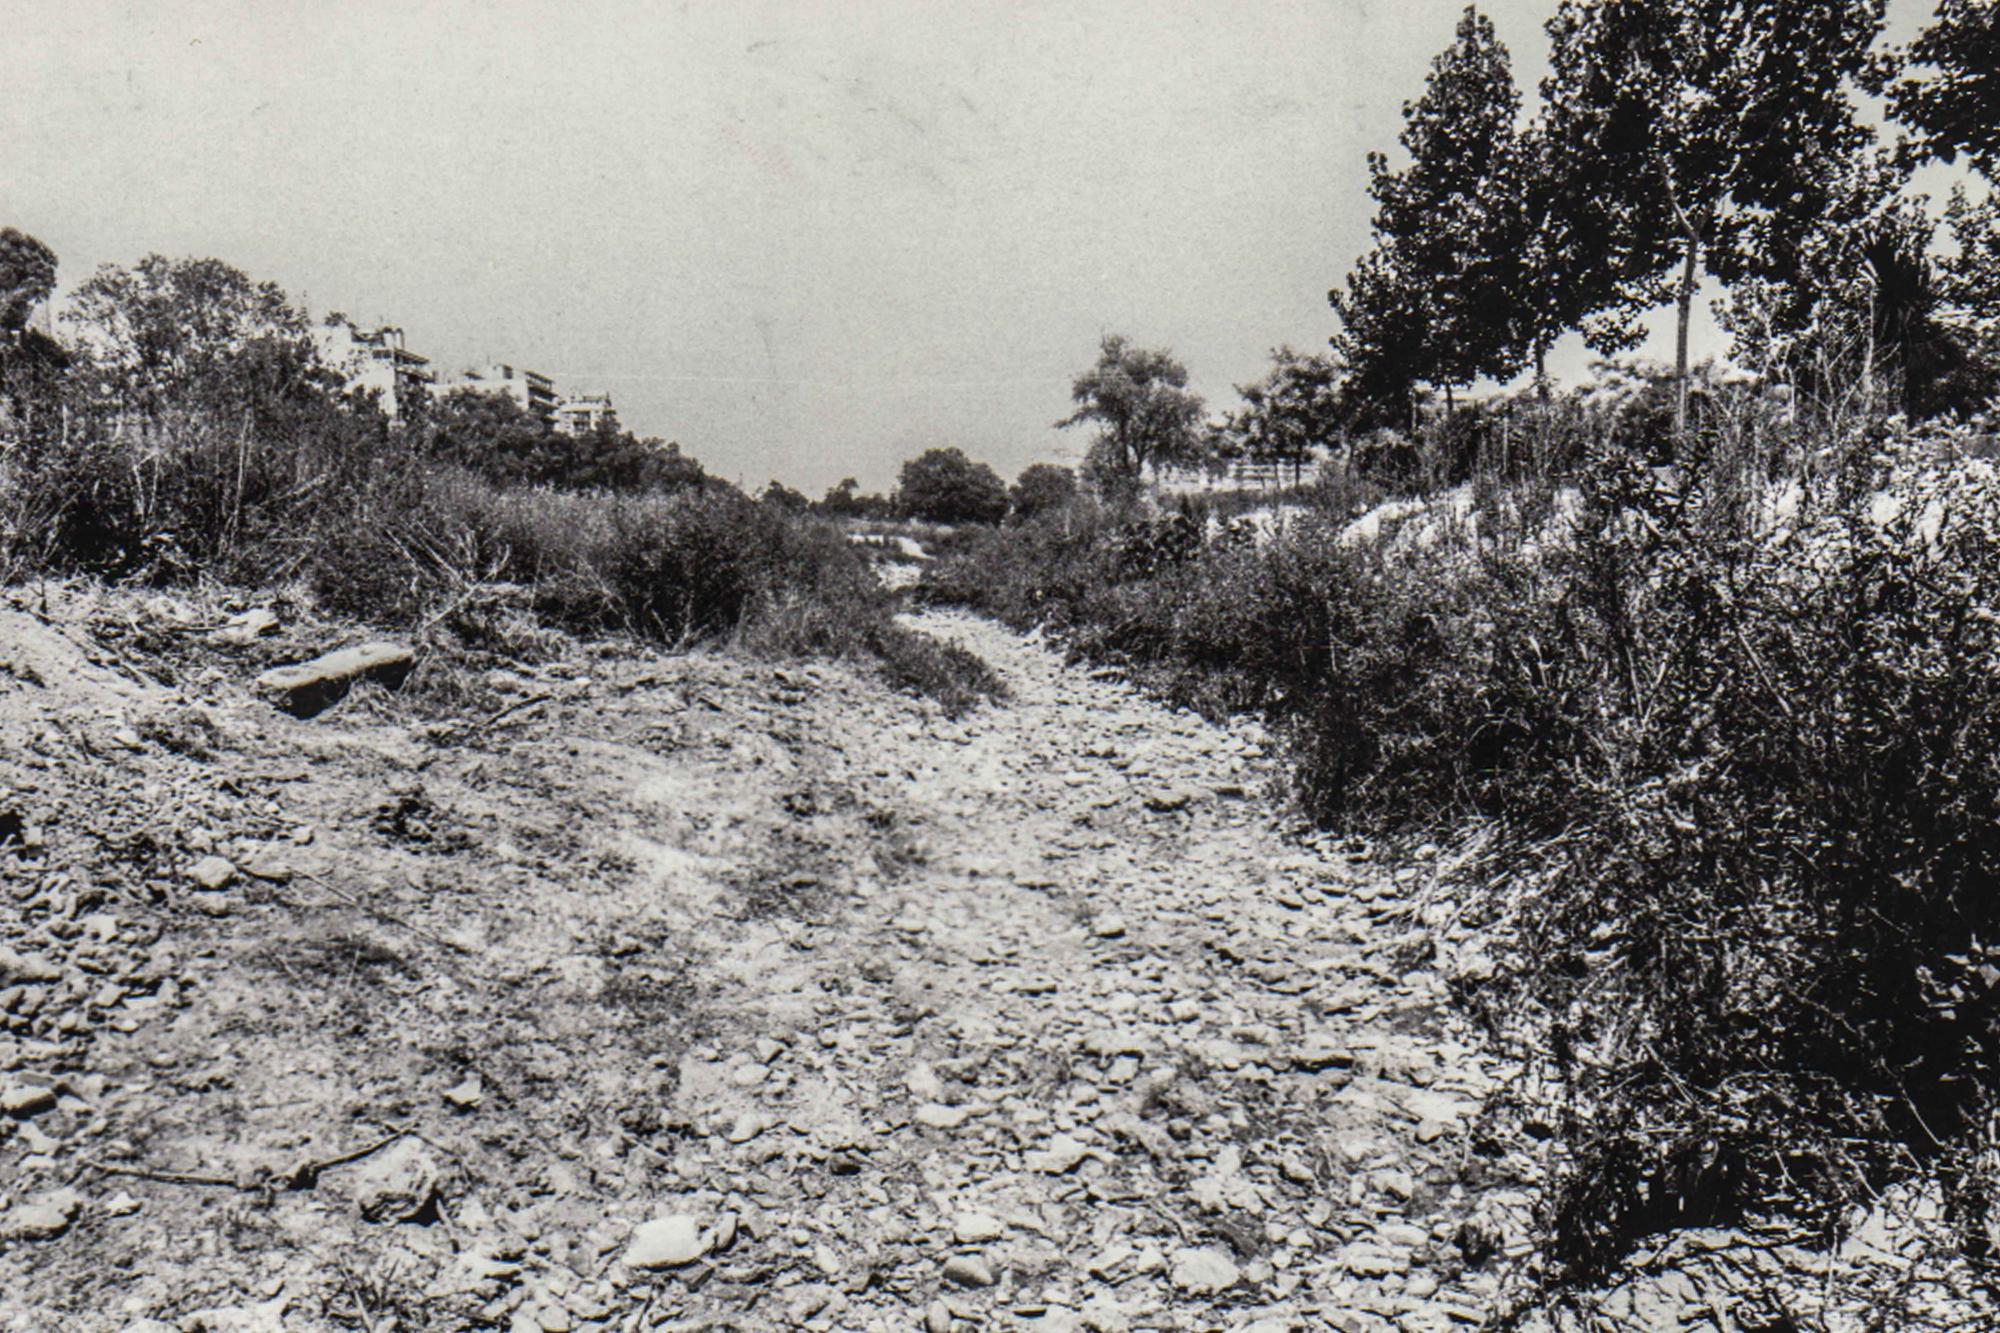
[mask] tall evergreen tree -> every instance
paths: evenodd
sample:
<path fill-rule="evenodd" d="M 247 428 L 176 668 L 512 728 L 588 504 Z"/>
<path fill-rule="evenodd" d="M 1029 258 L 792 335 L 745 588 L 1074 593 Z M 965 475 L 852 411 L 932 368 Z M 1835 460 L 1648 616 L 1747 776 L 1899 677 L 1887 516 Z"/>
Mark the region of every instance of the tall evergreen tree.
<path fill-rule="evenodd" d="M 1825 187 L 1813 168 L 1856 150 L 1869 136 L 1856 117 L 1849 86 L 1863 74 L 1882 22 L 1883 0 L 1564 0 L 1551 22 L 1552 73 L 1544 89 L 1554 150 L 1595 180 L 1600 218 L 1621 286 L 1610 303 L 1633 312 L 1671 298 L 1677 306 L 1676 367 L 1682 423 L 1685 419 L 1689 323 L 1693 296 L 1705 271 L 1729 280 L 1745 270 L 1738 242 L 1747 223 L 1760 215 L 1812 216 L 1826 206 Z"/>
<path fill-rule="evenodd" d="M 1423 95 L 1404 107 L 1405 127 L 1399 139 L 1410 161 L 1396 170 L 1382 153 L 1370 155 L 1371 194 L 1376 201 L 1375 249 L 1330 299 L 1344 321 L 1339 350 L 1356 374 L 1352 390 L 1380 404 L 1422 381 L 1453 389 L 1487 375 L 1504 375 L 1518 362 L 1508 335 L 1512 289 L 1508 258 L 1495 242 L 1515 215 L 1505 171 L 1512 152 L 1519 101 L 1507 52 L 1487 18 L 1469 6 L 1460 19 L 1453 43 L 1434 60 Z"/>

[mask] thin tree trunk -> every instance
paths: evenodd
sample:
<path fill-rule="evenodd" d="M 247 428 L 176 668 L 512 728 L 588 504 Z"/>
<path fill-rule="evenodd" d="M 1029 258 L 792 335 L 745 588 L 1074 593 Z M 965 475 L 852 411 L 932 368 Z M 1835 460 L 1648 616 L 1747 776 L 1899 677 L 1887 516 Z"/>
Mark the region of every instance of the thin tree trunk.
<path fill-rule="evenodd" d="M 1535 374 L 1538 398 L 1541 404 L 1546 406 L 1549 399 L 1549 386 L 1546 368 L 1546 360 L 1547 348 L 1546 344 L 1538 341 L 1534 348 Z"/>
<path fill-rule="evenodd" d="M 1684 434 L 1687 424 L 1689 334 L 1692 304 L 1699 262 L 1700 240 L 1691 234 L 1687 241 L 1678 297 L 1676 348 L 1676 432 Z"/>

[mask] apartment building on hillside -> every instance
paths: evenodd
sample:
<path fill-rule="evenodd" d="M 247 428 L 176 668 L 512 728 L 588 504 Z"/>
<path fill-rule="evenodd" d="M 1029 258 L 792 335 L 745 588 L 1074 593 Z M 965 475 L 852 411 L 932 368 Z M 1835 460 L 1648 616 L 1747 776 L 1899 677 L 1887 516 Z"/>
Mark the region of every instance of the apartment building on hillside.
<path fill-rule="evenodd" d="M 343 376 L 348 388 L 380 391 L 382 404 L 392 419 L 398 416 L 409 394 L 419 386 L 429 387 L 437 381 L 429 358 L 408 349 L 403 329 L 386 325 L 371 329 L 362 329 L 346 316 L 335 311 L 313 332 L 322 363 Z"/>
<path fill-rule="evenodd" d="M 555 429 L 569 435 L 584 435 L 600 430 L 616 431 L 620 428 L 617 413 L 608 394 L 567 396 L 557 407 L 554 421 Z"/>
<path fill-rule="evenodd" d="M 552 378 L 537 372 L 498 362 L 482 367 L 470 368 L 446 382 L 439 382 L 437 393 L 443 395 L 466 390 L 503 395 L 512 399 L 524 410 L 548 422 L 555 422 L 559 401 Z"/>

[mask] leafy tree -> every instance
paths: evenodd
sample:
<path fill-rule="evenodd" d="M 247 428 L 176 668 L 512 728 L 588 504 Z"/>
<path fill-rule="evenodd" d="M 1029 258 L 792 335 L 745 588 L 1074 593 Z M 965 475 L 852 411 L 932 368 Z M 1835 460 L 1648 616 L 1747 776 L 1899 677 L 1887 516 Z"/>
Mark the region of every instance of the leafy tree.
<path fill-rule="evenodd" d="M 1962 151 L 1988 178 L 2000 178 L 2000 5 L 1991 0 L 1941 0 L 1933 23 L 1904 51 L 1905 74 L 1888 89 L 1892 114 L 1918 131 L 1925 151 L 1950 162 Z M 1909 65 L 1928 69 L 1928 74 L 1910 73 Z"/>
<path fill-rule="evenodd" d="M 1882 22 L 1882 0 L 1564 0 L 1551 22 L 1552 73 L 1544 88 L 1552 151 L 1591 175 L 1621 284 L 1616 303 L 1639 310 L 1670 296 L 1677 305 L 1677 422 L 1685 424 L 1688 334 L 1692 299 L 1704 270 L 1730 280 L 1746 271 L 1737 243 L 1750 218 L 1760 215 L 1812 216 L 1827 203 L 1816 167 L 1851 154 L 1869 135 L 1857 119 L 1849 86 L 1864 73 Z"/>
<path fill-rule="evenodd" d="M 811 508 L 810 502 L 804 494 L 772 478 L 760 498 L 761 503 L 788 514 L 804 514 Z"/>
<path fill-rule="evenodd" d="M 508 396 L 461 388 L 434 402 L 414 426 L 429 454 L 505 485 L 544 485 L 566 490 L 605 490 L 666 493 L 715 485 L 698 461 L 683 455 L 678 444 L 636 437 L 624 431 L 603 427 L 574 435 L 564 434 Z"/>
<path fill-rule="evenodd" d="M 1054 464 L 1038 463 L 1027 467 L 1017 478 L 1010 492 L 1010 512 L 1014 518 L 1024 520 L 1061 508 L 1075 497 L 1079 489 L 1075 473 L 1071 469 Z"/>
<path fill-rule="evenodd" d="M 79 289 L 69 307 L 69 319 L 93 354 L 107 386 L 123 408 L 157 418 L 170 408 L 218 407 L 241 395 L 240 373 L 247 353 L 262 345 L 265 374 L 280 374 L 297 383 L 326 383 L 308 340 L 306 316 L 275 283 L 257 282 L 223 261 L 205 258 L 173 260 L 154 254 L 129 269 L 105 264 Z"/>
<path fill-rule="evenodd" d="M 0 337 L 17 334 L 25 328 L 29 315 L 36 306 L 49 299 L 54 287 L 57 271 L 57 259 L 53 251 L 39 240 L 10 226 L 0 229 Z"/>
<path fill-rule="evenodd" d="M 1500 233 L 1516 220 L 1519 193 L 1507 173 L 1512 160 L 1519 101 L 1508 54 L 1486 16 L 1469 6 L 1460 19 L 1453 43 L 1434 59 L 1422 97 L 1404 107 L 1405 126 L 1399 140 L 1411 159 L 1402 170 L 1391 170 L 1385 154 L 1371 154 L 1369 161 L 1377 243 L 1388 252 L 1390 266 L 1409 288 L 1399 299 L 1416 313 L 1422 328 L 1421 348 L 1409 376 L 1451 389 L 1485 376 L 1507 374 L 1515 355 L 1508 338 L 1513 287 Z"/>
<path fill-rule="evenodd" d="M 861 494 L 857 479 L 849 477 L 828 490 L 820 501 L 813 506 L 816 512 L 832 517 L 851 518 L 886 518 L 892 515 L 894 506 L 889 499 L 879 494 Z"/>
<path fill-rule="evenodd" d="M 1188 370 L 1166 349 L 1137 349 L 1123 335 L 1107 335 L 1101 342 L 1098 362 L 1074 380 L 1071 393 L 1078 410 L 1056 425 L 1061 428 L 1094 423 L 1099 429 L 1086 468 L 1106 477 L 1134 483 L 1145 470 L 1196 462 L 1200 459 L 1203 437 L 1197 428 L 1204 411 L 1202 399 L 1187 388 Z"/>
<path fill-rule="evenodd" d="M 1006 515 L 1009 501 L 1005 485 L 991 467 L 973 461 L 957 448 L 930 449 L 902 466 L 896 500 L 897 510 L 906 516 L 939 523 L 996 523 Z"/>
<path fill-rule="evenodd" d="M 661 493 L 706 488 L 715 484 L 698 462 L 682 453 L 678 445 L 601 426 L 594 430 L 549 441 L 552 472 L 540 480 L 558 487 L 575 490 L 592 489 Z"/>
<path fill-rule="evenodd" d="M 1732 356 L 1740 364 L 1766 378 L 1790 385 L 1810 402 L 1872 395 L 1878 359 L 1873 324 L 1877 300 L 1870 258 L 1870 247 L 1900 224 L 1894 219 L 1902 175 L 1881 155 L 1860 154 L 1822 166 L 1826 208 L 1813 218 L 1770 213 L 1749 216 L 1735 242 L 1745 270 L 1716 308 L 1721 325 L 1733 337 Z M 1878 260 L 1891 252 L 1877 247 Z"/>
<path fill-rule="evenodd" d="M 1945 226 L 1951 238 L 1949 253 L 1939 261 L 1939 289 L 1944 315 L 1969 341 L 1986 373 L 1989 400 L 1997 389 L 1992 380 L 2000 369 L 2000 198 L 1991 194 L 1976 204 L 1961 189 L 1954 193 L 1945 211 Z"/>
<path fill-rule="evenodd" d="M 1346 289 L 1329 291 L 1329 299 L 1342 323 L 1333 344 L 1348 373 L 1339 399 L 1348 427 L 1374 427 L 1399 423 L 1413 411 L 1418 381 L 1423 378 L 1429 331 L 1422 275 L 1407 267 L 1391 248 L 1379 246 L 1361 259 L 1346 280 Z"/>
<path fill-rule="evenodd" d="M 1560 153 L 1544 118 L 1518 132 L 1500 168 L 1485 242 L 1505 286 L 1507 365 L 1530 364 L 1540 399 L 1548 399 L 1547 351 L 1571 329 L 1582 329 L 1588 346 L 1605 357 L 1632 349 L 1644 339 L 1638 313 L 1618 301 L 1633 257 L 1626 251 L 1615 197 L 1601 189 L 1588 165 Z"/>
<path fill-rule="evenodd" d="M 828 489 L 816 508 L 820 513 L 834 517 L 857 517 L 860 506 L 859 485 L 857 478 L 849 477 L 843 479 L 835 486 Z"/>
<path fill-rule="evenodd" d="M 1991 195 L 1975 204 L 1963 190 L 1955 190 L 1945 210 L 1945 222 L 1952 238 L 1952 254 L 1943 261 L 1948 299 L 1966 322 L 1975 323 L 1991 334 L 2000 337 L 2000 196 Z"/>
<path fill-rule="evenodd" d="M 546 481 L 562 473 L 571 458 L 567 440 L 552 430 L 546 422 L 508 396 L 461 388 L 446 395 L 434 404 L 428 418 L 429 450 L 437 457 L 506 484 L 532 484 Z"/>
<path fill-rule="evenodd" d="M 1291 466 L 1295 481 L 1313 451 L 1330 443 L 1339 431 L 1341 365 L 1329 355 L 1303 355 L 1286 346 L 1272 352 L 1272 367 L 1258 382 L 1237 388 L 1244 404 L 1223 426 L 1240 455 L 1254 462 Z"/>
<path fill-rule="evenodd" d="M 33 425 L 42 405 L 52 401 L 58 380 L 69 359 L 55 342 L 26 327 L 33 308 L 50 298 L 57 274 L 56 255 L 40 241 L 11 227 L 0 228 L 0 420 L 25 429 Z"/>

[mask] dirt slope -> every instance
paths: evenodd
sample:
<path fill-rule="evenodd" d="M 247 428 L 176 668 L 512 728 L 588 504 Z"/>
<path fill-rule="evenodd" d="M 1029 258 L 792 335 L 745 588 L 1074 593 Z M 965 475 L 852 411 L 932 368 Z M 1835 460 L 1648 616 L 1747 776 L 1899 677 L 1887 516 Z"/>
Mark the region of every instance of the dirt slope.
<path fill-rule="evenodd" d="M 0 614 L 0 990 L 0 1328 L 25 1329 L 1246 1328 L 1449 1328 L 1490 1309 L 1505 1253 L 1523 1253 L 1526 1159 L 1471 1140 L 1469 1120 L 1499 1073 L 1446 1014 L 1429 958 L 1457 937 L 1413 928 L 1423 866 L 1382 867 L 1351 848 L 1288 839 L 1273 820 L 1259 738 L 1161 708 L 987 622 L 933 613 L 913 623 L 974 648 L 1006 679 L 1012 698 L 956 722 L 852 669 L 577 649 L 544 667 L 483 682 L 516 711 L 443 722 L 366 691 L 310 722 L 283 716 L 242 687 L 255 663 L 200 627 L 106 638 L 98 616 Z M 127 625 L 182 614 L 124 607 Z"/>

